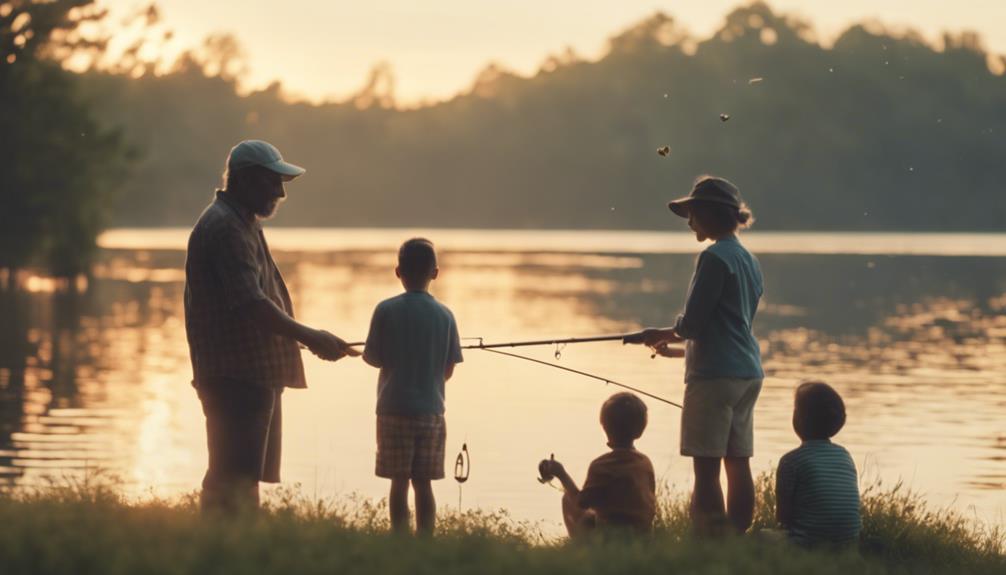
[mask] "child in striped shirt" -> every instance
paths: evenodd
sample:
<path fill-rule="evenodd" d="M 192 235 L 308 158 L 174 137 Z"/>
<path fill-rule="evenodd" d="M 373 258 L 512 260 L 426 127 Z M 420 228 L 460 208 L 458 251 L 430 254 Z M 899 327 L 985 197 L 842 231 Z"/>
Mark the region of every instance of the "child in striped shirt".
<path fill-rule="evenodd" d="M 786 531 L 789 540 L 806 547 L 847 547 L 857 544 L 861 526 L 858 476 L 854 462 L 846 449 L 830 440 L 844 425 L 846 418 L 844 403 L 838 393 L 830 386 L 821 382 L 805 382 L 796 389 L 793 422 L 794 429 L 802 441 L 801 445 L 781 458 L 776 475 L 776 513 L 778 521 Z"/>

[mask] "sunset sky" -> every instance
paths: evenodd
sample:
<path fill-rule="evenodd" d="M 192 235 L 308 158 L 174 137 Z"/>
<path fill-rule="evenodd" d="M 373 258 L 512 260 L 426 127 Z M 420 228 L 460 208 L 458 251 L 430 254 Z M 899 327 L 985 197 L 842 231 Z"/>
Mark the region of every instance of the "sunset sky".
<path fill-rule="evenodd" d="M 280 79 L 288 93 L 315 100 L 344 98 L 361 87 L 373 63 L 384 60 L 394 68 L 398 99 L 406 103 L 445 98 L 469 87 L 479 70 L 492 60 L 519 73 L 533 73 L 549 53 L 557 53 L 570 46 L 583 57 L 593 58 L 602 53 L 607 37 L 660 9 L 669 14 L 694 35 L 704 38 L 721 25 L 724 17 L 740 0 L 663 1 L 655 0 L 409 0 L 330 1 L 312 0 L 159 0 L 164 26 L 175 31 L 171 51 L 196 45 L 211 32 L 232 32 L 245 47 L 249 66 L 246 87 L 259 87 Z M 1006 3 L 1002 0 L 800 0 L 772 0 L 773 9 L 810 20 L 826 43 L 852 22 L 876 19 L 897 30 L 912 27 L 934 40 L 942 30 L 976 30 L 984 37 L 987 47 L 998 53 L 1006 53 Z M 98 0 L 112 10 L 112 23 L 147 3 L 134 0 Z"/>

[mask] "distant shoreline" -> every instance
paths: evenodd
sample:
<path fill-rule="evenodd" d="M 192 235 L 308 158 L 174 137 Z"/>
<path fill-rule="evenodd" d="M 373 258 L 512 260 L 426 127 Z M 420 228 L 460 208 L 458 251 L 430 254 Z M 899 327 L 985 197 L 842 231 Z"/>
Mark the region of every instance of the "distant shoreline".
<path fill-rule="evenodd" d="M 691 233 L 675 231 L 480 229 L 444 228 L 334 228 L 269 226 L 268 235 L 273 251 L 326 252 L 337 251 L 393 251 L 405 238 L 417 236 L 429 237 L 445 252 L 504 252 L 690 254 L 700 250 Z M 741 236 L 752 251 L 759 254 L 885 255 L 953 256 L 962 257 L 1006 257 L 1006 233 L 984 232 L 881 232 L 749 231 Z M 185 250 L 189 229 L 182 227 L 158 228 L 118 228 L 109 230 L 98 236 L 99 247 L 110 249 Z"/>

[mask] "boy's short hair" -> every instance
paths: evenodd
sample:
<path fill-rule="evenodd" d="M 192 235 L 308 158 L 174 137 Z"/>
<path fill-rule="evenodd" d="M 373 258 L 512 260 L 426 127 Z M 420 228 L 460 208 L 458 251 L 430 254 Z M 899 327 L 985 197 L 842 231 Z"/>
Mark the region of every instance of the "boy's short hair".
<path fill-rule="evenodd" d="M 647 405 L 635 395 L 628 392 L 621 392 L 613 395 L 602 405 L 600 416 L 601 425 L 610 439 L 616 441 L 630 441 L 640 438 L 647 425 Z"/>
<path fill-rule="evenodd" d="M 398 254 L 398 262 L 399 272 L 403 279 L 410 281 L 421 281 L 429 278 L 437 266 L 437 256 L 432 242 L 424 238 L 412 238 L 403 243 L 400 247 Z"/>
<path fill-rule="evenodd" d="M 826 383 L 818 381 L 809 381 L 801 384 L 795 392 L 794 429 L 801 438 L 807 440 L 831 438 L 841 430 L 846 420 L 846 413 L 843 400 L 836 390 Z"/>

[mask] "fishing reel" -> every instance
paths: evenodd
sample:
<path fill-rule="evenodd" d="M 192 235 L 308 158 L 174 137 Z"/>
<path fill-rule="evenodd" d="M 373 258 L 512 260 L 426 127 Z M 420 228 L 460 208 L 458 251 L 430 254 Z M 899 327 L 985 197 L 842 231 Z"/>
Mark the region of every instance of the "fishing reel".
<path fill-rule="evenodd" d="M 552 466 L 549 464 L 555 462 L 554 453 L 552 453 L 549 460 L 542 460 L 538 465 L 539 476 L 537 479 L 539 483 L 546 485 L 561 492 L 565 492 L 565 488 L 557 486 L 551 481 L 557 477 L 551 472 Z"/>
<path fill-rule="evenodd" d="M 548 463 L 554 462 L 554 453 L 552 453 L 549 460 L 542 460 L 539 464 L 538 468 L 539 474 L 538 481 L 543 484 L 550 483 L 555 476 L 551 473 L 551 467 Z"/>
<path fill-rule="evenodd" d="M 651 360 L 659 356 L 670 358 L 680 358 L 685 357 L 685 350 L 680 347 L 672 347 L 666 343 L 662 343 L 658 345 L 650 348 L 651 352 Z"/>

